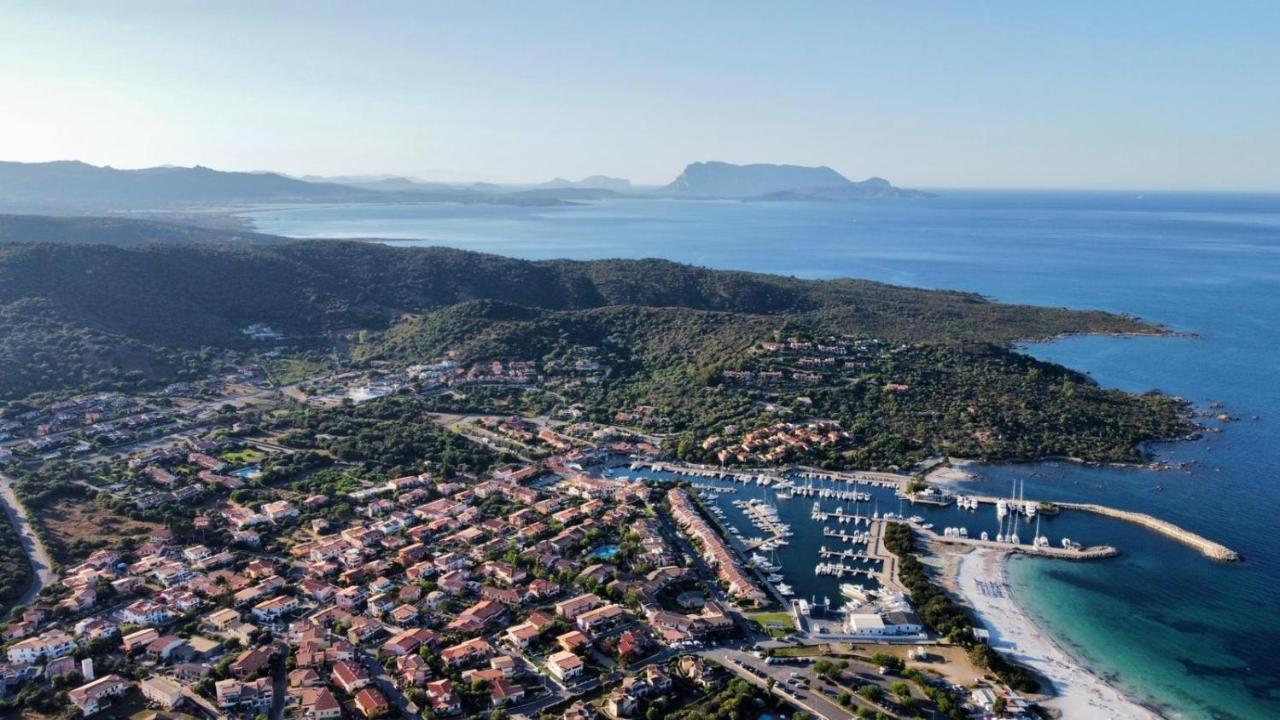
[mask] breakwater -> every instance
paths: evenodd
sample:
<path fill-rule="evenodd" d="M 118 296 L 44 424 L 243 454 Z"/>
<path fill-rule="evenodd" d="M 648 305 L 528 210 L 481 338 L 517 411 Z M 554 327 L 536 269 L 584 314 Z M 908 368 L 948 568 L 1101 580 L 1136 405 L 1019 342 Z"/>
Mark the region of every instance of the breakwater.
<path fill-rule="evenodd" d="M 1225 546 L 1169 522 L 1144 513 L 1123 510 L 1093 503 L 1062 502 L 1053 503 L 1062 508 L 1092 513 L 1137 524 L 1195 549 L 1211 559 L 1227 562 L 1237 562 L 1243 559 L 1239 553 Z M 987 496 L 973 496 L 979 503 L 992 504 L 999 502 L 1002 498 Z M 949 541 L 953 538 L 944 538 Z"/>
<path fill-rule="evenodd" d="M 1112 518 L 1125 520 L 1145 527 L 1196 549 L 1211 559 L 1227 562 L 1239 562 L 1243 557 L 1234 550 L 1166 521 L 1144 513 L 1132 512 L 1090 503 L 1058 502 L 1060 507 L 1090 512 Z"/>

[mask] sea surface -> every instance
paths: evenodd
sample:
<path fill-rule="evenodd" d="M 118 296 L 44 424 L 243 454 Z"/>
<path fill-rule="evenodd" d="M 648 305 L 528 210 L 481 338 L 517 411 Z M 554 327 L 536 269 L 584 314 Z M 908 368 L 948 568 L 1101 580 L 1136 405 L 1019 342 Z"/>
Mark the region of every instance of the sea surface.
<path fill-rule="evenodd" d="M 1044 531 L 1056 544 L 1064 534 L 1082 542 L 1117 544 L 1123 555 L 1111 561 L 1078 564 L 1039 559 L 1014 559 L 1010 573 L 1015 595 L 1065 647 L 1131 694 L 1179 718 L 1280 718 L 1280 441 L 1280 195 L 982 192 L 941 190 L 936 198 L 843 204 L 619 200 L 562 208 L 436 205 L 338 206 L 260 208 L 249 214 L 263 231 L 301 237 L 383 237 L 404 245 L 443 245 L 528 258 L 658 257 L 708 266 L 821 278 L 848 276 L 922 287 L 976 291 L 1001 301 L 1098 309 L 1133 314 L 1189 334 L 1170 338 L 1072 338 L 1026 348 L 1033 355 L 1091 373 L 1100 384 L 1138 391 L 1156 389 L 1188 398 L 1206 409 L 1214 402 L 1239 419 L 1199 441 L 1154 447 L 1155 456 L 1187 468 L 1165 471 L 1084 467 L 1059 463 L 975 468 L 974 491 L 1001 495 L 1017 480 L 1025 483 L 1025 496 L 1049 500 L 1086 500 L 1159 515 L 1243 552 L 1241 564 L 1222 564 L 1138 527 L 1106 519 L 1065 515 L 1046 521 Z M 806 537 L 783 549 L 784 573 L 802 595 L 833 592 L 833 586 L 812 575 L 813 539 Z M 785 513 L 805 522 L 813 500 L 799 498 L 778 503 Z M 989 510 L 973 514 L 971 532 L 995 524 Z M 940 526 L 963 522 L 950 516 L 934 521 Z"/>

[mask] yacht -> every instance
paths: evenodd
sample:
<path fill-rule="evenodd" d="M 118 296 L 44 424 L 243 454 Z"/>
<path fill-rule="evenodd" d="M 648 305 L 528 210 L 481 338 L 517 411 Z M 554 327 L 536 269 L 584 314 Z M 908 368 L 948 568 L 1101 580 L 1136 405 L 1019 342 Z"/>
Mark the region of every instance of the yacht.
<path fill-rule="evenodd" d="M 790 596 L 794 594 L 794 590 L 790 586 L 785 583 L 778 583 L 775 587 L 779 594 L 786 596 Z"/>

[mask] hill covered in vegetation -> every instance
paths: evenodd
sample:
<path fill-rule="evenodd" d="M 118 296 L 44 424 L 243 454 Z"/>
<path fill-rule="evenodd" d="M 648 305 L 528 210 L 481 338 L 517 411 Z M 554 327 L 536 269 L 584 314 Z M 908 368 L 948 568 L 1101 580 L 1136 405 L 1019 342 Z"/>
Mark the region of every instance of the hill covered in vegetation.
<path fill-rule="evenodd" d="M 37 392 L 111 388 L 132 389 L 199 376 L 237 353 L 335 348 L 339 337 L 361 338 L 350 351 L 354 362 L 418 363 L 446 356 L 463 363 L 525 358 L 547 367 L 568 366 L 582 347 L 603 348 L 604 379 L 571 384 L 566 398 L 584 403 L 598 419 L 637 405 L 656 405 L 670 420 L 667 430 L 705 436 L 743 419 L 762 421 L 801 392 L 739 385 L 724 379 L 742 371 L 772 373 L 781 360 L 758 355 L 760 342 L 791 337 L 877 340 L 885 345 L 848 372 L 816 374 L 803 394 L 808 413 L 839 420 L 861 438 L 856 456 L 826 458 L 832 462 L 883 463 L 938 450 L 981 457 L 1028 457 L 1055 453 L 1098 459 L 1135 459 L 1140 441 L 1178 434 L 1186 429 L 1180 407 L 1170 400 L 1102 390 L 1085 377 L 1011 351 L 1011 342 L 1074 333 L 1159 333 L 1139 320 L 1105 313 L 1000 304 L 969 293 L 913 289 L 860 280 L 815 281 L 755 273 L 713 270 L 658 260 L 528 261 L 442 248 L 398 248 L 369 242 L 264 240 L 212 243 L 220 230 L 181 230 L 172 243 L 138 242 L 133 232 L 103 235 L 117 244 L 87 244 L 83 220 L 67 221 L 66 241 L 0 244 L 0 398 L 15 399 Z M 283 339 L 256 340 L 243 330 L 264 324 L 284 334 Z M 57 220 L 33 224 L 46 240 L 57 236 Z M 163 224 L 155 224 L 145 237 L 165 238 Z"/>

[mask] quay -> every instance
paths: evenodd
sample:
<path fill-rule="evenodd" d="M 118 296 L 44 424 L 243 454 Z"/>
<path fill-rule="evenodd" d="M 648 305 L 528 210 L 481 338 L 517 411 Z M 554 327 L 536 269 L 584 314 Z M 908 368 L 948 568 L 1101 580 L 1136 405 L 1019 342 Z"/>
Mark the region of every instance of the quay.
<path fill-rule="evenodd" d="M 1106 545 L 1075 549 L 1014 543 L 955 536 L 945 536 L 912 524 L 912 529 L 932 541 L 946 544 L 961 545 L 994 549 L 1007 552 L 1080 561 L 1104 559 L 1117 556 L 1120 552 L 1116 547 Z"/>
<path fill-rule="evenodd" d="M 899 490 L 912 480 L 910 476 L 897 473 L 870 471 L 831 471 L 800 465 L 780 467 L 731 469 L 716 466 L 654 461 L 634 461 L 629 466 L 632 471 L 648 469 L 657 472 L 668 472 L 688 477 L 697 477 L 731 481 L 740 483 L 768 485 L 782 481 L 784 475 L 794 475 L 801 479 L 822 480 Z"/>

